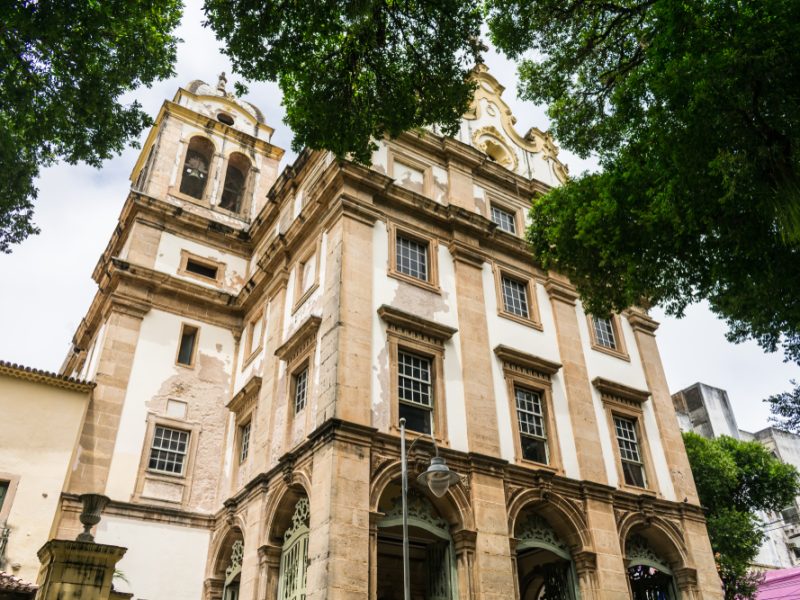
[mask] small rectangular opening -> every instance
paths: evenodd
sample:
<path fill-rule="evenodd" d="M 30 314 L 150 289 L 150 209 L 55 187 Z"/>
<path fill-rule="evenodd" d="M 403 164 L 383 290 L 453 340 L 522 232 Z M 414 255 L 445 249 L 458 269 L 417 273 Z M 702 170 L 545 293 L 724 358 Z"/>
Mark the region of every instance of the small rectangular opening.
<path fill-rule="evenodd" d="M 184 325 L 182 330 L 180 344 L 177 361 L 178 363 L 186 366 L 190 366 L 193 364 L 196 341 L 198 330 L 196 327 L 188 325 Z"/>
<path fill-rule="evenodd" d="M 217 279 L 218 271 L 218 267 L 203 263 L 190 258 L 188 258 L 186 264 L 185 270 L 200 276 L 215 280 Z"/>

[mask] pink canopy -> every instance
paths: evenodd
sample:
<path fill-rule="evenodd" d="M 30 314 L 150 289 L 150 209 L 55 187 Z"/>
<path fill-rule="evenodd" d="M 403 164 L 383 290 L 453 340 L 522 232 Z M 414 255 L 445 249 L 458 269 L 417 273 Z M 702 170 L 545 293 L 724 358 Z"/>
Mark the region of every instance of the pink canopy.
<path fill-rule="evenodd" d="M 800 599 L 800 567 L 791 568 L 769 571 L 766 573 L 764 582 L 759 587 L 756 600 Z"/>

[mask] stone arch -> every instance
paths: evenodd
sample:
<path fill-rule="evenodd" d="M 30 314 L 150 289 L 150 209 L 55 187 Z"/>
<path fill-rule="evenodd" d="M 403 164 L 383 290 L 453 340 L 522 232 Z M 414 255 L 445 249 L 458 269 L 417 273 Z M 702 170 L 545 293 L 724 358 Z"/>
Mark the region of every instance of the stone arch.
<path fill-rule="evenodd" d="M 424 494 L 449 525 L 453 533 L 463 530 L 475 530 L 474 519 L 471 503 L 462 485 L 451 486 L 444 498 L 437 498 L 423 489 Z M 370 510 L 374 513 L 379 512 L 379 504 L 388 486 L 394 483 L 399 484 L 402 472 L 401 462 L 397 460 L 388 462 L 381 466 L 371 479 L 370 494 Z M 413 462 L 409 460 L 409 487 L 413 486 L 417 476 L 422 470 Z"/>
<path fill-rule="evenodd" d="M 212 140 L 202 135 L 194 135 L 189 140 L 183 162 L 181 173 L 180 192 L 194 198 L 202 200 L 206 193 L 211 175 L 211 168 L 216 149 Z"/>
<path fill-rule="evenodd" d="M 534 512 L 546 520 L 568 547 L 573 555 L 583 552 L 593 552 L 593 542 L 591 534 L 591 530 L 585 517 L 574 505 L 561 495 L 553 492 L 544 493 L 536 489 L 527 489 L 512 497 L 508 507 L 508 521 L 509 533 L 513 536 L 519 521 L 520 516 L 528 512 Z"/>
<path fill-rule="evenodd" d="M 212 538 L 209 551 L 209 560 L 207 561 L 204 596 L 208 600 L 214 600 L 221 599 L 228 571 L 232 564 L 238 560 L 239 567 L 241 563 L 241 552 L 243 548 L 244 540 L 243 530 L 240 526 L 241 522 L 231 526 L 227 526 L 216 531 Z"/>
<path fill-rule="evenodd" d="M 223 182 L 223 187 L 219 202 L 219 206 L 224 209 L 237 213 L 242 212 L 249 194 L 250 172 L 252 168 L 252 160 L 240 151 L 235 151 L 230 153 L 227 158 L 225 176 Z"/>
<path fill-rule="evenodd" d="M 301 498 L 310 496 L 310 482 L 303 472 L 294 471 L 288 484 L 281 480 L 268 498 L 263 515 L 265 526 L 263 530 L 264 538 L 261 545 L 275 546 L 280 547 L 283 541 L 283 535 L 291 524 L 291 518 L 297 503 Z"/>
<path fill-rule="evenodd" d="M 642 513 L 628 513 L 618 524 L 620 547 L 623 557 L 626 557 L 626 545 L 629 538 L 634 535 L 638 535 L 644 538 L 648 544 L 667 564 L 674 573 L 690 567 L 687 549 L 679 528 L 672 522 L 660 517 L 646 515 Z"/>

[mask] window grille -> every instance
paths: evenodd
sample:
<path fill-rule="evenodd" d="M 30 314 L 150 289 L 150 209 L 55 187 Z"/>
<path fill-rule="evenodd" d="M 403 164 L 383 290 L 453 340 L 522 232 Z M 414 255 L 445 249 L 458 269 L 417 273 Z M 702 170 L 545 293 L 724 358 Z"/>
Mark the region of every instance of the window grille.
<path fill-rule="evenodd" d="M 527 389 L 515 387 L 515 397 L 518 423 L 521 440 L 523 458 L 546 464 L 548 461 L 546 431 L 541 394 Z"/>
<path fill-rule="evenodd" d="M 517 280 L 504 276 L 502 278 L 502 287 L 504 310 L 509 313 L 525 318 L 529 318 L 529 312 L 527 290 L 527 285 Z"/>
<path fill-rule="evenodd" d="M 409 429 L 426 433 L 432 433 L 432 411 L 433 407 L 432 388 L 432 364 L 429 358 L 403 351 L 398 351 L 398 384 L 399 416 L 406 419 L 406 424 Z"/>
<path fill-rule="evenodd" d="M 428 281 L 428 245 L 423 243 L 400 236 L 396 238 L 396 267 L 398 272 L 411 276 L 424 281 Z"/>
<path fill-rule="evenodd" d="M 156 426 L 151 449 L 148 468 L 152 470 L 179 475 L 183 474 L 186 455 L 188 447 L 189 432 L 167 428 L 162 426 Z"/>
<path fill-rule="evenodd" d="M 510 212 L 492 205 L 491 210 L 491 218 L 494 223 L 497 224 L 498 228 L 509 233 L 516 234 L 516 223 L 514 214 Z"/>
<path fill-rule="evenodd" d="M 626 484 L 641 487 L 645 487 L 645 482 L 643 464 L 641 456 L 635 422 L 629 419 L 614 416 L 614 420 L 615 430 L 623 469 L 623 473 Z"/>
<path fill-rule="evenodd" d="M 307 498 L 301 498 L 296 505 L 291 527 L 286 532 L 282 549 L 280 566 L 278 600 L 306 600 L 306 579 L 308 559 L 309 505 Z"/>
<path fill-rule="evenodd" d="M 595 336 L 597 344 L 604 347 L 616 350 L 617 349 L 617 345 L 614 328 L 611 319 L 594 317 L 593 320 L 595 332 Z"/>
<path fill-rule="evenodd" d="M 308 375 L 308 367 L 305 367 L 294 376 L 295 381 L 294 392 L 294 412 L 299 413 L 305 408 L 307 399 Z"/>

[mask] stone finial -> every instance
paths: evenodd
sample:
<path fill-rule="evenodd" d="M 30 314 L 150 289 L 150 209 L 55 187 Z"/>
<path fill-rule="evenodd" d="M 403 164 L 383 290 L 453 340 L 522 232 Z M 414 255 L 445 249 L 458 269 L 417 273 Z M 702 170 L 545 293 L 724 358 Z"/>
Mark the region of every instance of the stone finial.
<path fill-rule="evenodd" d="M 225 88 L 227 81 L 226 75 L 224 71 L 219 74 L 219 75 L 217 87 L 218 88 L 216 89 L 224 94 L 226 94 L 226 90 Z"/>
<path fill-rule="evenodd" d="M 103 510 L 110 501 L 109 497 L 99 494 L 82 494 L 80 498 L 83 508 L 79 518 L 84 527 L 84 531 L 76 538 L 77 541 L 88 542 L 93 542 L 94 538 L 91 533 L 91 528 L 101 520 L 101 514 Z"/>

